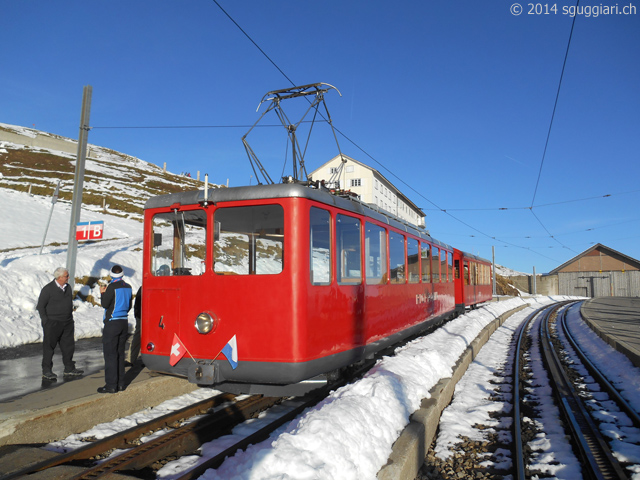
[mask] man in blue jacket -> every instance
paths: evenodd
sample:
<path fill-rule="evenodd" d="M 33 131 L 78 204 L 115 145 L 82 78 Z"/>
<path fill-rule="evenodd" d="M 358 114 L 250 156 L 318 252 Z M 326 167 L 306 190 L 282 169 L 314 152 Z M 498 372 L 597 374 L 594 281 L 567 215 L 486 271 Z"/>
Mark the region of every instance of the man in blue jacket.
<path fill-rule="evenodd" d="M 132 305 L 132 287 L 123 280 L 123 270 L 121 266 L 115 264 L 110 271 L 111 281 L 108 286 L 100 286 L 101 304 L 104 308 L 103 351 L 105 362 L 105 386 L 97 389 L 98 393 L 114 393 L 125 389 L 125 348 L 128 331 L 128 313 Z"/>

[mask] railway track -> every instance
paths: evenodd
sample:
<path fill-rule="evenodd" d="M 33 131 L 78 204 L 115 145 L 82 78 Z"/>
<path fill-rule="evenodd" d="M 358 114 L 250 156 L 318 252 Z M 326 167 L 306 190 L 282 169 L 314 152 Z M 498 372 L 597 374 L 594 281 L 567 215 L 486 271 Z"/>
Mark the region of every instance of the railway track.
<path fill-rule="evenodd" d="M 151 432 L 168 427 L 192 417 L 204 414 L 212 409 L 233 401 L 236 396 L 228 394 L 222 394 L 183 408 L 105 438 L 91 443 L 81 448 L 27 465 L 20 465 L 17 461 L 13 468 L 5 466 L 5 470 L 0 476 L 0 480 L 10 480 L 58 466 L 85 460 L 104 455 L 114 449 L 129 448 L 142 436 Z"/>
<path fill-rule="evenodd" d="M 138 478 L 149 478 L 149 469 L 168 458 L 174 458 L 195 453 L 204 444 L 229 433 L 234 427 L 285 400 L 279 397 L 265 397 L 260 395 L 236 397 L 230 394 L 221 394 L 92 443 L 78 449 L 25 465 L 16 462 L 13 466 L 5 466 L 0 474 L 0 480 L 15 480 L 46 470 L 57 479 L 74 480 L 88 480 L 103 478 L 116 472 Z M 252 434 L 238 441 L 213 457 L 197 463 L 178 477 L 173 476 L 174 480 L 189 480 L 199 477 L 208 469 L 219 467 L 224 459 L 238 451 L 268 438 L 271 433 L 323 399 L 332 391 L 368 371 L 376 361 L 372 360 L 352 369 L 349 376 L 343 377 L 302 397 L 287 400 L 287 407 L 283 413 L 272 419 Z M 166 433 L 151 435 L 161 429 L 169 429 Z M 124 450 L 114 455 L 114 450 Z M 143 443 L 140 437 L 147 437 Z"/>
<path fill-rule="evenodd" d="M 605 377 L 587 358 L 580 350 L 578 343 L 573 339 L 567 326 L 566 318 L 569 307 L 564 303 L 538 310 L 525 319 L 518 333 L 516 362 L 521 362 L 524 354 L 525 335 L 530 323 L 538 318 L 540 331 L 539 335 L 543 360 L 565 427 L 577 456 L 581 461 L 583 477 L 590 479 L 624 479 L 628 478 L 623 465 L 618 461 L 607 440 L 599 428 L 599 423 L 591 413 L 592 408 L 586 403 L 587 396 L 574 385 L 576 381 L 583 384 L 583 377 L 575 371 L 577 367 L 574 362 L 567 359 L 566 349 L 572 349 L 585 367 L 600 386 L 596 390 L 608 391 L 610 401 L 614 401 L 620 410 L 626 413 L 636 427 L 640 427 L 640 418 Z M 514 454 L 516 479 L 527 479 L 526 451 L 523 441 L 522 413 L 520 409 L 524 387 L 521 383 L 514 390 Z M 521 372 L 522 366 L 517 364 L 516 371 Z"/>

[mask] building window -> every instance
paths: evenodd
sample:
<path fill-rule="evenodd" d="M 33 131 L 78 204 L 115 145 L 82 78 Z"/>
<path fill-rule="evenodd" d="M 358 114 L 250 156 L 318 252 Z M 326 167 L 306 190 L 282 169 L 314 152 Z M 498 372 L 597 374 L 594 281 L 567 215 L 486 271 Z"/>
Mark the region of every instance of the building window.
<path fill-rule="evenodd" d="M 360 187 L 361 185 L 361 179 L 359 178 L 355 179 L 351 179 L 351 187 Z"/>
<path fill-rule="evenodd" d="M 354 166 L 352 165 L 346 167 L 346 172 L 348 173 L 352 173 L 354 170 Z"/>
<path fill-rule="evenodd" d="M 338 173 L 339 169 L 338 167 L 330 167 L 329 169 L 329 173 L 332 174 Z"/>

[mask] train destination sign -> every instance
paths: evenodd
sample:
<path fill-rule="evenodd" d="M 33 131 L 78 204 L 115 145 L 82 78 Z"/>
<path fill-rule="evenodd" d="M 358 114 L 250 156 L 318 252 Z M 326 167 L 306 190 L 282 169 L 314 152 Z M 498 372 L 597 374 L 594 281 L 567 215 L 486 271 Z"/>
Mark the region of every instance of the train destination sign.
<path fill-rule="evenodd" d="M 94 221 L 92 222 L 78 222 L 76 229 L 76 240 L 81 241 L 94 240 L 98 240 L 103 238 L 104 221 Z"/>

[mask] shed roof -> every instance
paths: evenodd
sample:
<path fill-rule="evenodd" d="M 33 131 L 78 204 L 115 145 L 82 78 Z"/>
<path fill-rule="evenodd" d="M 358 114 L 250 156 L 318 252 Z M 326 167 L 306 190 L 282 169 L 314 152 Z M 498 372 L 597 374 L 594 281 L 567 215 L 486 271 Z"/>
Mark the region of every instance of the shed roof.
<path fill-rule="evenodd" d="M 600 243 L 598 243 L 559 266 L 549 272 L 550 275 L 559 273 L 562 270 L 573 263 L 578 261 L 582 258 L 587 256 L 596 249 L 603 253 L 614 257 L 618 257 L 622 259 L 627 263 L 640 270 L 640 261 L 615 250 Z"/>

